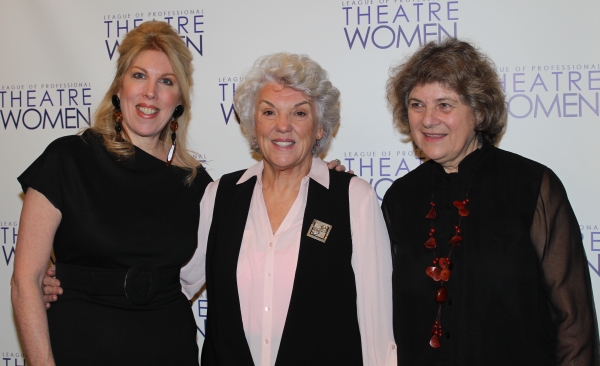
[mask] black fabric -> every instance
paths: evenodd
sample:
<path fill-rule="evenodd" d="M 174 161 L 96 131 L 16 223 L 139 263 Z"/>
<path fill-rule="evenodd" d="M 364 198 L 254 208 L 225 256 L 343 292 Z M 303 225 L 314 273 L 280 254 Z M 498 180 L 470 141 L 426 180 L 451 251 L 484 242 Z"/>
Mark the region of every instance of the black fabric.
<path fill-rule="evenodd" d="M 398 348 L 398 364 L 416 365 L 598 365 L 598 343 L 597 326 L 588 267 L 577 222 L 561 183 L 551 170 L 535 162 L 491 146 L 484 146 L 482 150 L 471 153 L 460 163 L 458 173 L 447 174 L 439 164 L 429 161 L 395 182 L 386 193 L 382 207 L 390 235 L 394 256 L 393 288 L 394 306 L 394 333 Z M 443 332 L 440 349 L 430 348 L 431 329 L 438 311 L 434 296 L 439 285 L 426 275 L 425 268 L 432 265 L 432 258 L 448 256 L 448 242 L 460 217 L 452 201 L 464 200 L 468 188 L 470 202 L 466 205 L 471 214 L 461 220 L 463 242 L 451 254 L 452 267 L 450 279 L 446 284 L 449 296 L 442 306 L 441 321 Z M 432 199 L 436 206 L 437 217 L 433 221 L 437 246 L 435 254 L 422 244 L 428 239 L 431 221 L 426 218 Z"/>
<path fill-rule="evenodd" d="M 244 333 L 238 294 L 236 272 L 238 259 L 244 231 L 256 178 L 256 176 L 239 185 L 235 185 L 245 171 L 241 171 L 225 175 L 220 179 L 214 206 L 213 217 L 207 245 L 206 270 L 206 283 L 207 293 L 210 299 L 210 307 L 207 311 L 205 338 L 201 354 L 201 365 L 206 366 L 240 366 L 253 365 L 252 356 Z"/>
<path fill-rule="evenodd" d="M 212 180 L 204 169 L 199 169 L 197 177 L 190 187 L 183 183 L 187 170 L 167 165 L 136 147 L 134 157 L 125 161 L 118 161 L 106 151 L 99 137 L 88 130 L 81 136 L 70 136 L 57 139 L 45 151 L 19 178 L 24 190 L 31 187 L 42 193 L 63 215 L 54 240 L 54 251 L 57 263 L 109 270 L 127 270 L 139 262 L 148 261 L 161 270 L 172 270 L 180 267 L 192 256 L 197 244 L 197 233 L 199 217 L 199 204 L 206 186 Z M 197 364 L 198 354 L 195 322 L 188 301 L 180 291 L 170 291 L 168 296 L 158 296 L 150 303 L 142 307 L 133 304 L 123 296 L 90 295 L 86 292 L 65 288 L 64 293 L 48 311 L 48 318 L 53 354 L 58 365 L 126 365 Z"/>
<path fill-rule="evenodd" d="M 307 204 L 304 215 L 299 255 L 290 304 L 275 365 L 362 365 L 361 340 L 358 325 L 354 274 L 351 266 L 352 244 L 350 225 L 348 189 L 351 175 L 330 171 L 330 186 L 329 191 L 311 179 L 309 186 Z M 221 178 L 217 194 L 207 253 L 207 288 L 211 303 L 207 320 L 207 333 L 202 353 L 202 365 L 253 365 L 252 357 L 244 333 L 237 288 L 236 271 L 239 252 L 256 177 L 239 185 L 235 185 L 244 172 L 238 172 Z M 314 218 L 332 225 L 332 230 L 325 244 L 305 236 Z"/>

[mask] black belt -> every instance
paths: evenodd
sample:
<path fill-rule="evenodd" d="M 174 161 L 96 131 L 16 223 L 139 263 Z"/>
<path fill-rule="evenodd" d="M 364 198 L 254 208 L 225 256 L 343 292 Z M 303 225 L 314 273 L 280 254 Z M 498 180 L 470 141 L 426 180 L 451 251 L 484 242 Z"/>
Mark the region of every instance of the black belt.
<path fill-rule="evenodd" d="M 181 269 L 177 267 L 162 269 L 157 269 L 151 262 L 139 262 L 128 270 L 113 270 L 69 265 L 61 263 L 56 263 L 56 277 L 60 280 L 62 288 L 84 291 L 91 295 L 126 296 L 130 302 L 136 305 L 145 305 L 151 302 L 158 292 L 180 288 L 179 278 Z"/>

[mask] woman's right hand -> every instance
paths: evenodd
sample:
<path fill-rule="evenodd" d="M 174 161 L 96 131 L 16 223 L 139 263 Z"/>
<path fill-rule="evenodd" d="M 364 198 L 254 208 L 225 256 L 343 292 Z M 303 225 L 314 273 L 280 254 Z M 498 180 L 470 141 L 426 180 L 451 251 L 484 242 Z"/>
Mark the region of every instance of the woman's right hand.
<path fill-rule="evenodd" d="M 46 309 L 50 308 L 52 302 L 57 301 L 58 295 L 62 295 L 63 290 L 60 286 L 60 281 L 55 278 L 55 266 L 53 265 L 47 270 L 46 275 L 43 280 L 43 296 L 46 308 Z"/>

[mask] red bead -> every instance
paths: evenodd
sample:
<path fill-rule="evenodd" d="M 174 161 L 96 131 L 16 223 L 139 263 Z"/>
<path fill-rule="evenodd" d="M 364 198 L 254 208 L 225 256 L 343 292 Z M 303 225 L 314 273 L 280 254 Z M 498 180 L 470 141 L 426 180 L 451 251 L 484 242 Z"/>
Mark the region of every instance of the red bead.
<path fill-rule="evenodd" d="M 436 212 L 434 207 L 432 207 L 426 216 L 427 219 L 434 219 L 436 216 Z"/>
<path fill-rule="evenodd" d="M 456 232 L 457 234 L 461 232 L 461 230 L 458 226 L 456 229 Z"/>
<path fill-rule="evenodd" d="M 462 241 L 462 237 L 458 235 L 454 235 L 456 236 L 453 236 L 450 240 L 448 244 L 452 244 L 461 242 Z"/>
<path fill-rule="evenodd" d="M 453 205 L 459 209 L 465 208 L 464 207 L 464 206 L 463 202 L 456 200 L 457 201 L 453 201 Z"/>
<path fill-rule="evenodd" d="M 430 341 L 430 346 L 433 348 L 439 348 L 440 346 L 441 345 L 437 335 L 433 335 Z"/>
<path fill-rule="evenodd" d="M 470 201 L 469 197 L 468 199 L 467 197 L 465 200 L 466 203 L 469 203 Z"/>
<path fill-rule="evenodd" d="M 449 262 L 447 258 L 440 258 L 439 261 L 439 266 L 443 269 L 447 269 L 449 264 Z"/>
<path fill-rule="evenodd" d="M 441 268 L 432 266 L 431 267 L 427 267 L 426 272 L 427 275 L 436 281 L 439 281 L 440 279 Z"/>
<path fill-rule="evenodd" d="M 450 274 L 450 270 L 448 269 L 442 269 L 440 273 L 440 280 L 444 281 L 445 282 L 449 280 Z"/>
<path fill-rule="evenodd" d="M 461 208 L 460 210 L 459 208 L 459 215 L 463 217 L 465 217 L 469 215 L 469 210 L 465 208 Z"/>
<path fill-rule="evenodd" d="M 447 287 L 440 286 L 436 292 L 435 299 L 435 300 L 437 303 L 441 303 L 445 302 L 448 296 L 448 292 L 446 288 Z"/>
<path fill-rule="evenodd" d="M 425 247 L 429 249 L 433 249 L 437 247 L 436 241 L 434 237 L 430 237 L 424 244 Z"/>

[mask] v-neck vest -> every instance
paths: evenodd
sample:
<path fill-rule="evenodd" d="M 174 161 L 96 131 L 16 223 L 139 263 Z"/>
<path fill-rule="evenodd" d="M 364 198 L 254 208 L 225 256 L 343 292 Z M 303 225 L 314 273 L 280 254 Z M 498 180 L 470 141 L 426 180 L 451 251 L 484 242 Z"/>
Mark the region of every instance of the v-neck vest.
<path fill-rule="evenodd" d="M 354 273 L 351 265 L 352 251 L 349 199 L 349 183 L 353 175 L 330 171 L 330 185 L 329 189 L 310 179 L 307 200 L 302 227 L 300 247 L 291 298 L 281 341 L 276 360 L 276 365 L 294 366 L 323 365 L 362 365 L 361 339 L 357 316 L 356 287 Z M 213 218 L 208 240 L 206 274 L 209 303 L 206 328 L 206 336 L 202 352 L 202 365 L 231 365 L 239 366 L 254 365 L 243 327 L 236 277 L 238 258 L 256 179 L 252 177 L 244 183 L 236 184 L 245 171 L 240 171 L 223 176 L 220 181 L 216 197 Z M 306 236 L 314 219 L 332 225 L 331 232 L 325 243 Z"/>

